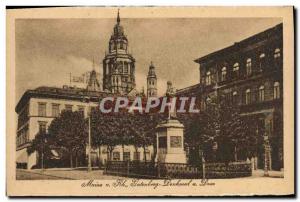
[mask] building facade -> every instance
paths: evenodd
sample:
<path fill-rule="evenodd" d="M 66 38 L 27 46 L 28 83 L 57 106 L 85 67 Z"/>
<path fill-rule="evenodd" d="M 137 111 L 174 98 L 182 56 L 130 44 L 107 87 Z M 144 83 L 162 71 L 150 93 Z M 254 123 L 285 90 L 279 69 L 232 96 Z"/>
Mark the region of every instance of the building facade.
<path fill-rule="evenodd" d="M 33 90 L 28 90 L 24 93 L 16 107 L 15 111 L 18 115 L 17 133 L 16 140 L 17 160 L 17 164 L 24 165 L 20 167 L 26 167 L 29 169 L 36 165 L 39 157 L 37 151 L 29 155 L 28 156 L 27 149 L 38 132 L 43 131 L 47 131 L 48 126 L 49 126 L 54 118 L 59 116 L 59 115 L 63 110 L 76 111 L 81 111 L 87 118 L 88 111 L 92 108 L 98 106 L 99 97 L 104 95 L 99 92 L 88 91 L 84 89 L 65 86 L 63 88 L 45 87 L 39 87 Z M 87 96 L 91 98 L 89 103 L 84 101 Z"/>
<path fill-rule="evenodd" d="M 120 24 L 119 12 L 118 11 L 117 22 L 114 28 L 113 34 L 110 39 L 109 44 L 109 52 L 105 57 L 103 61 L 103 89 L 101 89 L 101 85 L 99 81 L 99 74 L 95 71 L 93 63 L 93 70 L 79 77 L 70 77 L 70 84 L 83 83 L 84 86 L 79 87 L 66 85 L 61 88 L 43 86 L 25 92 L 17 104 L 15 110 L 18 116 L 17 121 L 16 142 L 17 160 L 16 158 L 17 167 L 23 167 L 30 169 L 39 163 L 39 154 L 35 152 L 29 155 L 27 149 L 39 131 L 46 131 L 54 118 L 58 117 L 63 110 L 76 111 L 81 111 L 87 119 L 88 113 L 92 108 L 99 107 L 99 99 L 109 96 L 124 95 L 129 97 L 133 96 L 145 96 L 142 92 L 138 92 L 135 87 L 135 60 L 128 52 L 128 42 L 123 28 Z M 141 148 L 135 148 L 131 145 L 121 146 L 119 145 L 114 148 L 111 159 L 116 161 L 125 160 L 150 160 L 153 153 L 153 146 L 147 147 L 145 151 Z M 106 146 L 102 146 L 99 148 L 93 148 L 91 152 L 92 162 L 93 165 L 105 164 L 107 160 L 108 154 Z M 151 92 L 151 96 L 157 95 L 157 80 L 153 65 L 151 65 L 147 79 L 152 83 L 147 87 L 147 91 Z M 87 97 L 90 102 L 85 102 Z"/>
<path fill-rule="evenodd" d="M 222 99 L 226 99 L 230 103 L 240 108 L 241 115 L 247 117 L 252 117 L 253 122 L 248 124 L 255 124 L 258 128 L 252 133 L 260 138 L 267 137 L 271 144 L 270 159 L 267 163 L 269 169 L 279 170 L 283 168 L 283 50 L 283 38 L 282 23 L 276 26 L 236 43 L 233 45 L 207 55 L 195 60 L 199 65 L 200 79 L 200 83 L 191 88 L 183 89 L 177 92 L 178 94 L 193 93 L 197 94 L 200 99 L 201 110 L 205 110 L 207 106 L 207 99 L 213 99 L 218 100 L 222 95 Z M 256 156 L 254 160 L 256 168 L 263 169 L 265 164 L 265 149 L 263 143 L 258 142 Z"/>
<path fill-rule="evenodd" d="M 126 35 L 125 35 L 123 26 L 121 26 L 119 12 L 118 13 L 117 20 L 117 24 L 114 26 L 113 33 L 109 41 L 108 54 L 106 54 L 103 60 L 103 90 L 106 90 L 115 93 L 127 94 L 135 88 L 135 60 L 131 54 L 129 54 L 128 47 L 128 41 Z"/>

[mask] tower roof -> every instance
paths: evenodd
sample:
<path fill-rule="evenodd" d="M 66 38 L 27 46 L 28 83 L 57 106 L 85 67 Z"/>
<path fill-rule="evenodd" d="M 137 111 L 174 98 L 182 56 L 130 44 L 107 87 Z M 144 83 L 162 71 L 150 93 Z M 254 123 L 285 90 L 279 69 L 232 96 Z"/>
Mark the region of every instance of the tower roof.
<path fill-rule="evenodd" d="M 120 24 L 120 18 L 119 14 L 119 10 L 118 8 L 117 20 L 117 24 Z"/>
<path fill-rule="evenodd" d="M 154 67 L 152 60 L 149 67 L 148 76 L 149 77 L 156 77 L 155 69 L 155 65 Z"/>
<path fill-rule="evenodd" d="M 117 21 L 117 22 L 115 26 L 114 27 L 112 38 L 116 39 L 117 38 L 121 38 L 127 40 L 127 39 L 124 34 L 124 29 L 122 25 L 121 27 L 120 20 L 121 22 L 120 17 L 119 10 L 118 8 Z"/>
<path fill-rule="evenodd" d="M 88 80 L 87 90 L 90 91 L 100 91 L 100 86 L 99 82 L 97 78 L 97 74 L 94 68 L 94 59 L 93 61 L 93 69 L 90 73 L 89 82 Z"/>

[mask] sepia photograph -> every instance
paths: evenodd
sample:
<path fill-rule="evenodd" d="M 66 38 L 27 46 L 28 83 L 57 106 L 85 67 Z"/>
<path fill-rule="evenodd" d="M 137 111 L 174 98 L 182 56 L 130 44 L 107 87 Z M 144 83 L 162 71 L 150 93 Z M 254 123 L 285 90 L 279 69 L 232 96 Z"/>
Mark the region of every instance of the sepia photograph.
<path fill-rule="evenodd" d="M 293 7 L 92 7 L 70 8 L 7 9 L 7 159 L 7 195 L 12 196 L 225 196 L 280 195 L 294 195 L 294 92 Z"/>

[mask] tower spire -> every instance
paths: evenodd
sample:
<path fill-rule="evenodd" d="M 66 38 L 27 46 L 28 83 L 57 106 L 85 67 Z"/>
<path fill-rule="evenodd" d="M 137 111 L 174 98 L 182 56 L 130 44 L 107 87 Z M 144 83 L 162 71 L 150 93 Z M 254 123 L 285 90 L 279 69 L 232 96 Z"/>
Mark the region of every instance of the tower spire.
<path fill-rule="evenodd" d="M 117 24 L 120 24 L 120 19 L 119 10 L 118 8 L 117 20 Z"/>
<path fill-rule="evenodd" d="M 92 64 L 93 71 L 95 71 L 95 67 L 94 58 L 93 56 L 93 66 Z"/>

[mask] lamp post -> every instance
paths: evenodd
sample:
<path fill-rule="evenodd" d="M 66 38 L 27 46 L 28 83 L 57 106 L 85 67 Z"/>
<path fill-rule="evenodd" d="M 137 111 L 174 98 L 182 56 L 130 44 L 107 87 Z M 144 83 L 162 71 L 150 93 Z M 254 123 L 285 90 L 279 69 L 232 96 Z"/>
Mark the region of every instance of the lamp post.
<path fill-rule="evenodd" d="M 270 145 L 268 136 L 265 132 L 264 137 L 264 176 L 268 177 L 269 175 L 268 170 L 269 172 L 269 166 L 270 158 L 269 160 L 270 156 Z"/>
<path fill-rule="evenodd" d="M 91 164 L 91 116 L 90 101 L 90 97 L 84 97 L 83 102 L 88 103 L 88 113 L 87 111 L 88 119 L 88 171 L 89 173 L 92 169 Z"/>

